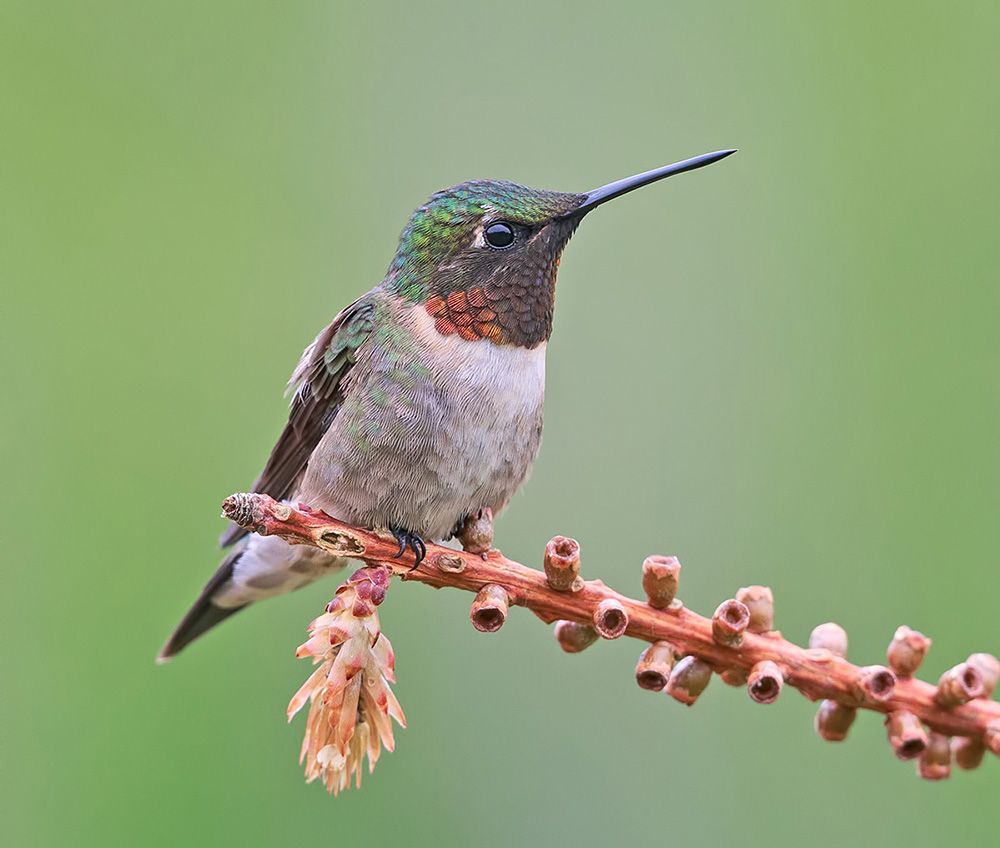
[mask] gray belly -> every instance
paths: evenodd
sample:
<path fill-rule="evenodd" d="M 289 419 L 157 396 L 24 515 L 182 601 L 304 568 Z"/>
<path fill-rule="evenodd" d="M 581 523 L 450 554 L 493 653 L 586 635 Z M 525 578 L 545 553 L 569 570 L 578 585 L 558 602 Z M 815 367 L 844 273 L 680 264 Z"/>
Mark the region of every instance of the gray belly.
<path fill-rule="evenodd" d="M 541 435 L 544 385 L 544 344 L 531 350 L 497 346 L 485 340 L 468 342 L 456 336 L 442 337 L 422 326 L 422 308 L 413 318 L 420 343 L 417 363 L 381 358 L 378 350 L 355 366 L 343 406 L 311 458 L 297 497 L 351 523 L 416 532 L 430 540 L 446 539 L 460 519 L 485 507 L 499 513 L 527 477 L 538 450 Z"/>

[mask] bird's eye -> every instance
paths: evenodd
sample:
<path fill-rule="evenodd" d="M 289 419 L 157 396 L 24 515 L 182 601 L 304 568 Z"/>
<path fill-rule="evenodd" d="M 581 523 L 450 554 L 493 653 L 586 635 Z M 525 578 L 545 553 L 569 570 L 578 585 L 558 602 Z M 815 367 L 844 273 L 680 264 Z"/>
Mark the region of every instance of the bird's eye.
<path fill-rule="evenodd" d="M 497 249 L 503 249 L 511 246 L 515 240 L 515 233 L 513 227 L 509 224 L 505 222 L 496 222 L 489 225 L 485 231 L 485 239 L 490 246 Z"/>

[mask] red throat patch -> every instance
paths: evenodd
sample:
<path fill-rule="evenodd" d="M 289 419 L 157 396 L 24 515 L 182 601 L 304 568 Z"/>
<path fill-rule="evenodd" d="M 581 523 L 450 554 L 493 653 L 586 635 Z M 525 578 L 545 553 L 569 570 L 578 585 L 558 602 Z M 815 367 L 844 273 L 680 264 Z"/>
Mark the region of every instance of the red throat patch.
<path fill-rule="evenodd" d="M 506 332 L 500 322 L 500 313 L 511 311 L 512 307 L 508 294 L 499 289 L 486 289 L 476 286 L 465 290 L 451 291 L 446 298 L 436 295 L 431 297 L 425 304 L 426 311 L 435 319 L 435 328 L 442 336 L 457 334 L 467 340 L 489 339 L 497 344 L 509 344 Z"/>

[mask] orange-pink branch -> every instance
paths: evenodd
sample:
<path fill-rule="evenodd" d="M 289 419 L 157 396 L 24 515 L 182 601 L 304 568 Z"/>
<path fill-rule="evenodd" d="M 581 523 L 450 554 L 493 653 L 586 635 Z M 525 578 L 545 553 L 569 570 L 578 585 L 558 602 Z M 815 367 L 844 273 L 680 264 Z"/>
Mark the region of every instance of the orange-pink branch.
<path fill-rule="evenodd" d="M 508 559 L 495 549 L 481 555 L 428 544 L 426 559 L 414 570 L 412 553 L 396 560 L 397 543 L 370 531 L 353 527 L 305 506 L 293 507 L 259 494 L 238 494 L 226 500 L 223 513 L 238 524 L 263 535 L 276 535 L 293 544 L 310 544 L 334 554 L 390 567 L 397 576 L 437 588 L 452 587 L 478 594 L 472 621 L 480 630 L 497 630 L 507 616 L 507 604 L 527 607 L 545 622 L 568 621 L 591 627 L 607 639 L 623 635 L 652 643 L 669 643 L 677 655 L 698 659 L 730 682 L 744 683 L 753 673 L 750 695 L 763 704 L 772 701 L 784 682 L 814 700 L 824 699 L 849 709 L 862 708 L 888 714 L 912 714 L 935 733 L 967 738 L 1000 754 L 1000 703 L 981 696 L 949 707 L 938 686 L 908 676 L 898 677 L 883 666 L 858 667 L 827 648 L 804 648 L 783 639 L 777 631 L 753 632 L 754 600 L 725 602 L 711 620 L 685 608 L 678 600 L 671 603 L 672 589 L 657 595 L 666 586 L 676 588 L 678 567 L 666 558 L 652 558 L 643 580 L 649 600 L 662 608 L 622 595 L 598 580 L 578 579 L 579 554 L 574 542 L 557 536 L 547 548 L 545 573 Z M 506 603 L 497 600 L 497 586 L 506 594 Z M 979 674 L 974 669 L 967 674 L 970 679 Z"/>

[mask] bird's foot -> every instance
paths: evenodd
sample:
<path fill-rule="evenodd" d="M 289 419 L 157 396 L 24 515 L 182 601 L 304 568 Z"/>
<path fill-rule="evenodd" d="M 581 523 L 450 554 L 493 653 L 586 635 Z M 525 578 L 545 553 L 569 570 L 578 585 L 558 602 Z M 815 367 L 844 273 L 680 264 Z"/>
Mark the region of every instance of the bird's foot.
<path fill-rule="evenodd" d="M 395 555 L 396 559 L 402 557 L 408 548 L 412 550 L 414 554 L 414 565 L 410 568 L 411 571 L 419 567 L 426 555 L 426 544 L 419 534 L 408 531 L 393 529 L 392 533 L 399 545 L 399 549 Z"/>

